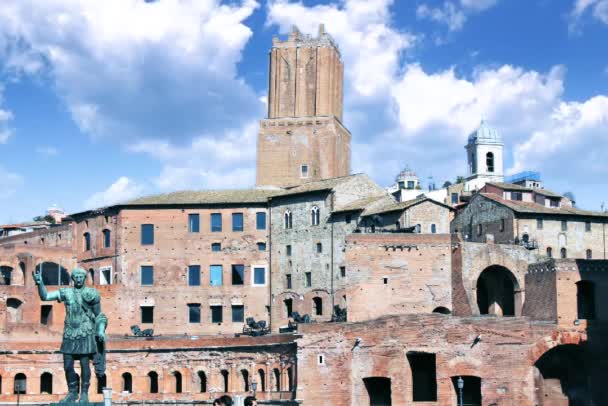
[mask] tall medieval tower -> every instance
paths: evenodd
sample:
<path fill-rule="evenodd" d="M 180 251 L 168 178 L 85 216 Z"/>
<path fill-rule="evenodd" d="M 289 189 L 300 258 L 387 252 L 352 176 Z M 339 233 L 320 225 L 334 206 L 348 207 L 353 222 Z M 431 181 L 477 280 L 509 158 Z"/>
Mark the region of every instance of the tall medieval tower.
<path fill-rule="evenodd" d="M 260 122 L 257 149 L 257 186 L 292 186 L 323 179 L 348 175 L 350 171 L 351 134 L 342 124 L 343 84 L 343 63 L 337 46 L 321 24 L 317 38 L 303 36 L 295 26 L 287 40 L 281 41 L 275 36 L 270 54 L 268 105 L 268 117 Z"/>

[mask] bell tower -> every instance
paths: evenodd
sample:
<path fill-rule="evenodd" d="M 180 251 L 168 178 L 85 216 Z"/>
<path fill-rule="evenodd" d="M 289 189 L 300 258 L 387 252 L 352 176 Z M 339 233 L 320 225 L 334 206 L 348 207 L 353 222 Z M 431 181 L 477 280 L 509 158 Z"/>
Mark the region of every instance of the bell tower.
<path fill-rule="evenodd" d="M 339 50 L 334 41 L 321 24 L 317 37 L 302 35 L 295 26 L 287 39 L 282 41 L 275 37 L 270 53 L 269 87 L 268 92 L 268 116 L 260 122 L 257 150 L 257 186 L 292 186 L 312 181 L 348 175 L 350 171 L 350 133 L 342 124 L 343 82 L 343 64 Z"/>

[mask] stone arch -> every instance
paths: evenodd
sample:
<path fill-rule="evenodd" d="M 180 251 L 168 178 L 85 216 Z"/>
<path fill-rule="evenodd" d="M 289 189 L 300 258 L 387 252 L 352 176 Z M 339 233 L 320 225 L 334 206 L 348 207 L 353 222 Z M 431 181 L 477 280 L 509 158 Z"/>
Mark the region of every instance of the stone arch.
<path fill-rule="evenodd" d="M 266 392 L 266 373 L 264 369 L 263 368 L 259 368 L 257 372 L 260 388 L 259 390 L 262 392 Z"/>
<path fill-rule="evenodd" d="M 19 271 L 16 276 L 18 275 L 20 277 L 20 281 L 16 280 L 15 282 L 16 284 L 25 285 L 26 281 L 26 273 L 27 275 L 26 268 L 26 263 L 22 261 L 20 261 L 18 265 L 19 269 Z"/>
<path fill-rule="evenodd" d="M 240 372 L 242 385 L 241 386 L 241 390 L 244 392 L 249 392 L 249 372 L 248 370 L 243 368 Z"/>
<path fill-rule="evenodd" d="M 331 297 L 330 292 L 324 289 L 314 289 L 304 295 L 304 302 L 300 314 L 308 314 L 317 319 L 327 319 L 331 318 L 332 311 L 331 306 Z M 317 305 L 321 305 L 321 314 L 316 313 Z"/>
<path fill-rule="evenodd" d="M 516 278 L 510 270 L 503 266 L 498 265 L 494 265 L 485 269 L 479 276 L 476 283 L 476 299 L 479 314 L 487 314 L 501 316 L 521 316 L 522 303 L 519 284 Z"/>
<path fill-rule="evenodd" d="M 13 393 L 16 394 L 26 394 L 27 392 L 27 376 L 23 373 L 17 373 L 14 377 L 14 382 Z"/>
<path fill-rule="evenodd" d="M 198 388 L 200 393 L 206 393 L 207 391 L 207 387 L 208 379 L 206 374 L 203 370 L 199 370 L 196 375 L 198 380 L 197 383 Z"/>
<path fill-rule="evenodd" d="M 124 392 L 133 393 L 133 377 L 131 373 L 129 372 L 123 372 L 121 376 L 121 392 Z"/>
<path fill-rule="evenodd" d="M 147 373 L 148 381 L 148 392 L 151 393 L 158 393 L 159 391 L 159 376 L 157 372 L 155 371 L 151 371 Z"/>
<path fill-rule="evenodd" d="M 436 307 L 433 311 L 433 313 L 443 314 L 446 315 L 450 315 L 451 313 L 450 309 L 446 308 L 448 307 L 438 306 L 440 307 Z"/>
<path fill-rule="evenodd" d="M 36 266 L 36 271 L 41 273 L 44 284 L 48 286 L 66 286 L 70 284 L 70 277 L 69 273 L 67 269 L 61 265 L 54 262 L 48 261 L 43 261 Z"/>
<path fill-rule="evenodd" d="M 173 378 L 173 393 L 182 393 L 183 391 L 183 377 L 181 372 L 177 371 L 173 371 L 171 374 Z"/>
<path fill-rule="evenodd" d="M 40 393 L 43 394 L 52 394 L 53 392 L 53 377 L 52 373 L 48 372 L 45 372 L 41 374 L 40 379 Z"/>
<path fill-rule="evenodd" d="M 222 377 L 222 381 L 223 385 L 222 386 L 223 392 L 229 392 L 230 390 L 230 374 L 228 370 L 226 369 L 222 369 L 220 372 Z"/>

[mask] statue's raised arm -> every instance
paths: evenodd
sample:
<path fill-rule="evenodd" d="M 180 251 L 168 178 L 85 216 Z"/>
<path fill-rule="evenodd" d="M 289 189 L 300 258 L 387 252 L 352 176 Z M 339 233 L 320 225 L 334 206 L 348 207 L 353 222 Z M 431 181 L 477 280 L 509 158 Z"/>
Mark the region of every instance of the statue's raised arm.
<path fill-rule="evenodd" d="M 58 290 L 53 292 L 47 292 L 46 288 L 43 281 L 42 274 L 39 269 L 33 272 L 33 278 L 38 288 L 38 292 L 41 300 L 46 301 L 54 301 L 60 299 L 60 293 Z"/>

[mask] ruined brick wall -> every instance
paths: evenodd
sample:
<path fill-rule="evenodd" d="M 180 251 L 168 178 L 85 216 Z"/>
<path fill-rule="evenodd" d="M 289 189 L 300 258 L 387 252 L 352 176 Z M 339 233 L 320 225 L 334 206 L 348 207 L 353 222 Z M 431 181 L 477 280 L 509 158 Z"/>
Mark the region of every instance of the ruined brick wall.
<path fill-rule="evenodd" d="M 450 238 L 448 234 L 425 235 L 421 234 L 394 234 L 352 234 L 347 238 L 346 253 L 346 267 L 347 277 L 345 292 L 347 298 L 348 320 L 353 322 L 373 319 L 387 315 L 393 315 L 419 313 L 430 313 L 438 307 L 452 308 L 450 277 L 451 265 Z"/>
<path fill-rule="evenodd" d="M 536 325 L 523 318 L 460 318 L 436 314 L 387 317 L 367 322 L 330 325 L 307 325 L 300 328 L 303 337 L 298 340 L 298 397 L 315 406 L 369 405 L 369 396 L 362 379 L 369 377 L 386 377 L 391 379 L 392 404 L 399 405 L 413 404 L 413 388 L 411 367 L 407 357 L 408 352 L 423 352 L 436 354 L 437 400 L 426 404 L 453 406 L 456 402 L 456 395 L 451 378 L 464 375 L 481 377 L 482 404 L 513 404 L 532 406 L 537 404 L 532 365 L 547 347 L 540 349 L 537 343 L 541 342 L 556 345 L 555 341 L 577 342 L 581 337 L 579 333 L 555 334 L 555 325 L 543 323 Z M 474 339 L 481 335 L 481 341 L 473 346 Z"/>
<path fill-rule="evenodd" d="M 260 130 L 258 136 L 256 182 L 256 186 L 291 186 L 318 180 L 344 176 L 350 174 L 351 140 L 351 133 L 334 117 L 303 117 L 301 118 L 286 118 L 268 119 L 260 121 Z M 303 176 L 301 166 L 306 165 L 308 170 L 307 176 Z"/>
<path fill-rule="evenodd" d="M 67 223 L 46 229 L 38 230 L 7 237 L 0 238 L 0 246 L 32 246 L 57 247 L 68 248 L 72 246 L 73 236 L 73 223 Z"/>
<path fill-rule="evenodd" d="M 258 399 L 271 401 L 275 404 L 290 404 L 297 383 L 296 362 L 296 348 L 291 336 L 249 337 L 232 338 L 226 337 L 157 337 L 153 339 L 133 338 L 129 339 L 110 335 L 108 342 L 106 386 L 113 389 L 113 402 L 119 403 L 148 401 L 195 402 L 209 401 L 224 394 L 246 396 L 251 389 L 245 387 L 245 376 L 249 385 L 254 378 L 258 384 L 256 395 Z M 36 342 L 30 339 L 3 345 L 0 355 L 0 376 L 2 380 L 0 402 L 15 402 L 17 397 L 12 391 L 15 375 L 22 373 L 26 375 L 27 381 L 26 395 L 21 395 L 20 402 L 56 402 L 67 393 L 61 354 L 57 351 L 61 341 L 55 340 Z M 52 374 L 53 394 L 43 394 L 40 390 L 40 377 L 45 371 Z M 91 401 L 102 401 L 102 395 L 97 393 L 98 379 L 93 375 L 89 392 Z M 158 393 L 151 393 L 149 372 L 156 372 L 158 376 Z M 124 392 L 123 373 L 132 374 L 132 393 Z M 221 371 L 228 371 L 228 391 L 224 391 L 224 379 Z M 176 386 L 176 372 L 181 375 L 181 393 Z M 201 385 L 202 373 L 206 379 L 206 385 Z"/>
<path fill-rule="evenodd" d="M 528 273 L 525 276 L 526 298 L 523 309 L 523 315 L 536 320 L 544 320 L 556 322 L 557 318 L 557 296 L 556 273 L 549 271 L 544 263 L 530 265 Z"/>

